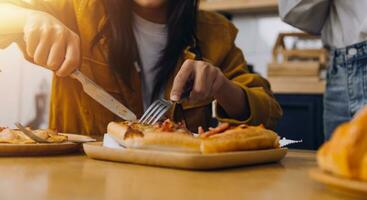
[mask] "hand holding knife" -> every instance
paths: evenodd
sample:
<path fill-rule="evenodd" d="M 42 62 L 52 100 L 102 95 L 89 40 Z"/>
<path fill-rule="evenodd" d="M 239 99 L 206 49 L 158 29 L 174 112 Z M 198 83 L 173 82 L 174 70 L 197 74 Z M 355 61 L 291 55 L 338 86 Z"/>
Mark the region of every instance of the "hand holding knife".
<path fill-rule="evenodd" d="M 138 120 L 135 114 L 125 106 L 122 104 L 111 95 L 107 92 L 101 87 L 91 80 L 86 76 L 78 70 L 77 70 L 71 74 L 71 77 L 76 79 L 82 84 L 84 92 L 86 93 L 92 98 L 116 115 L 125 120 L 132 121 Z"/>

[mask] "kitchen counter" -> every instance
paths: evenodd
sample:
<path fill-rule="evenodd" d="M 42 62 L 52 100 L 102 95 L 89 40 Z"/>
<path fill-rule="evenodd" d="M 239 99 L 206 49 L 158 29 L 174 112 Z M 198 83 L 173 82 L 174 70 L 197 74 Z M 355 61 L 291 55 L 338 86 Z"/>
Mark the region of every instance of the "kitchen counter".
<path fill-rule="evenodd" d="M 272 91 L 276 94 L 318 94 L 320 95 L 324 94 L 326 86 L 326 82 L 324 80 L 320 80 L 316 77 L 269 77 L 268 79 L 271 85 L 272 89 Z"/>
<path fill-rule="evenodd" d="M 277 0 L 207 0 L 205 1 L 201 1 L 200 4 L 200 8 L 205 10 L 214 11 L 221 11 L 235 13 L 253 13 L 270 12 L 274 12 L 274 13 L 278 11 L 278 5 Z"/>
<path fill-rule="evenodd" d="M 353 198 L 329 189 L 311 180 L 308 175 L 309 168 L 316 167 L 315 153 L 303 151 L 290 151 L 285 159 L 280 163 L 212 171 L 188 171 L 135 165 L 92 160 L 83 155 L 58 156 L 56 157 L 0 158 L 0 199 L 35 199 L 39 200 L 44 199 L 89 199 L 124 199 L 128 200 L 139 199 L 145 200 L 178 199 L 206 199 L 210 200 L 221 199 L 233 200 L 240 199 L 295 199 L 299 200 L 308 199 L 319 199 L 326 200 L 339 199 L 348 200 Z"/>

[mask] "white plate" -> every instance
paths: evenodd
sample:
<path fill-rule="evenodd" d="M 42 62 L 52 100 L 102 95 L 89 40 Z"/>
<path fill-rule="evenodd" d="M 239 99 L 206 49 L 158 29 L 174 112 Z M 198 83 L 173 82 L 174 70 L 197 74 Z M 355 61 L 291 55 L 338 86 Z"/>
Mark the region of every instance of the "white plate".
<path fill-rule="evenodd" d="M 312 179 L 318 182 L 326 185 L 333 189 L 334 189 L 340 192 L 347 193 L 353 195 L 365 197 L 367 196 L 367 182 L 358 180 L 349 179 L 337 176 L 330 173 L 324 171 L 318 168 L 310 170 L 310 175 Z"/>

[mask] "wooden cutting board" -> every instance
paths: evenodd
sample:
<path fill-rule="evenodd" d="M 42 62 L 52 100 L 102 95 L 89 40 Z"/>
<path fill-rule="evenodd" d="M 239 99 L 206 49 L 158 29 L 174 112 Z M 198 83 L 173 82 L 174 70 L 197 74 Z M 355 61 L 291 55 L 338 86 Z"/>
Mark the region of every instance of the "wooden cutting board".
<path fill-rule="evenodd" d="M 59 133 L 68 137 L 68 141 L 71 142 L 79 143 L 94 142 L 97 140 L 88 136 L 76 134 L 64 133 Z"/>
<path fill-rule="evenodd" d="M 234 167 L 238 166 L 260 164 L 277 162 L 284 158 L 287 152 L 287 148 L 274 149 L 268 150 L 246 151 L 209 154 L 198 154 L 188 153 L 168 152 L 148 150 L 117 148 L 110 148 L 102 146 L 102 142 L 94 142 L 92 143 L 87 143 L 83 144 L 83 148 L 88 157 L 95 159 L 119 162 L 139 164 L 173 168 L 186 169 L 200 170 L 224 168 Z"/>
<path fill-rule="evenodd" d="M 96 141 L 92 138 L 87 136 L 72 134 L 62 133 L 60 134 L 68 136 L 68 142 L 60 143 L 56 143 L 34 144 L 0 144 L 0 156 L 36 156 L 55 155 L 72 153 L 77 151 L 81 149 L 80 143 Z"/>
<path fill-rule="evenodd" d="M 326 185 L 333 189 L 335 189 L 340 192 L 346 193 L 350 195 L 366 197 L 367 195 L 367 182 L 366 182 L 339 177 L 324 171 L 318 168 L 310 170 L 310 175 L 312 179 L 318 182 Z"/>
<path fill-rule="evenodd" d="M 70 153 L 77 151 L 80 147 L 80 144 L 76 143 L 68 142 L 64 142 L 66 143 L 34 144 L 0 144 L 0 156 L 35 156 L 54 155 Z"/>

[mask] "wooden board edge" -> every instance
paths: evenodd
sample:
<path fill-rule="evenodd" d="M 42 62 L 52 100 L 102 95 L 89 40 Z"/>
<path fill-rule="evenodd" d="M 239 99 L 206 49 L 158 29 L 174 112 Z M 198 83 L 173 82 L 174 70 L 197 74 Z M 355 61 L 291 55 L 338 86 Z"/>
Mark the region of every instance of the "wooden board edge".
<path fill-rule="evenodd" d="M 142 165 L 161 167 L 181 169 L 190 170 L 212 170 L 230 168 L 252 165 L 265 164 L 279 162 L 287 155 L 288 149 L 284 148 L 276 149 L 276 152 L 272 152 L 267 150 L 258 150 L 266 154 L 269 158 L 265 160 L 258 159 L 257 161 L 249 163 L 241 163 L 237 162 L 223 163 L 215 165 L 208 165 L 208 163 L 213 163 L 214 158 L 219 155 L 210 154 L 206 155 L 202 160 L 198 162 L 198 156 L 201 155 L 171 152 L 167 153 L 165 152 L 141 150 L 131 150 L 133 151 L 137 151 L 141 153 L 145 153 L 149 154 L 151 153 L 164 156 L 169 157 L 173 155 L 179 156 L 180 159 L 175 162 L 163 163 L 165 164 L 154 162 L 148 163 L 140 162 L 137 160 L 132 160 L 130 161 L 115 159 L 100 153 L 101 148 L 106 148 L 108 147 L 103 147 L 101 142 L 84 143 L 83 146 L 84 151 L 89 158 L 100 160 L 105 160 L 115 162 L 130 163 Z M 243 152 L 227 152 L 220 155 L 222 158 L 229 155 L 234 156 L 239 156 L 243 155 Z M 109 151 L 113 151 L 117 153 L 122 150 L 117 149 L 109 148 Z M 256 151 L 247 151 L 246 154 L 256 153 Z"/>
<path fill-rule="evenodd" d="M 61 144 L 63 145 L 53 144 L 40 144 L 18 145 L 14 145 L 10 144 L 2 145 L 0 143 L 0 157 L 9 157 L 30 156 L 46 156 L 59 155 L 68 154 L 76 152 L 80 149 L 81 145 L 76 143 L 68 142 L 66 143 Z"/>

